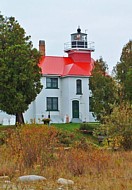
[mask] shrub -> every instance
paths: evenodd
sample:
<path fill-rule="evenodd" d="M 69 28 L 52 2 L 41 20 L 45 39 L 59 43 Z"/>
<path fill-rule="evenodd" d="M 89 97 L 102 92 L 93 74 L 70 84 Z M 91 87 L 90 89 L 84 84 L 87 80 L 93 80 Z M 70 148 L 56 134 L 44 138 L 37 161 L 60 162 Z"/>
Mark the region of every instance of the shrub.
<path fill-rule="evenodd" d="M 108 138 L 110 138 L 112 142 L 111 144 L 113 148 L 118 146 L 123 148 L 126 150 L 132 149 L 132 107 L 131 105 L 127 103 L 125 105 L 123 102 L 123 104 L 117 107 L 114 107 L 112 112 L 111 115 L 104 117 L 104 124 L 102 124 L 96 131 L 95 129 L 95 134 L 101 133 L 106 134 Z"/>
<path fill-rule="evenodd" d="M 57 139 L 58 137 L 58 141 L 62 147 L 62 145 L 67 146 L 68 146 L 72 144 L 75 138 L 74 134 L 70 132 L 66 131 L 58 130 Z"/>
<path fill-rule="evenodd" d="M 4 131 L 0 132 L 0 145 L 4 144 L 6 135 Z"/>
<path fill-rule="evenodd" d="M 10 136 L 7 140 L 7 144 L 8 146 L 11 150 L 12 156 L 15 157 L 20 166 L 26 167 L 30 167 L 37 163 L 40 164 L 40 161 L 42 165 L 48 165 L 49 161 L 48 157 L 49 158 L 53 154 L 53 150 L 54 148 L 57 144 L 57 135 L 58 131 L 55 128 L 46 126 L 41 126 L 33 125 L 34 124 L 31 125 L 23 126 L 14 130 Z"/>
<path fill-rule="evenodd" d="M 73 145 L 74 148 L 80 149 L 86 151 L 94 150 L 95 149 L 95 145 L 87 140 L 85 137 L 82 137 L 79 141 L 75 141 L 75 143 Z"/>
<path fill-rule="evenodd" d="M 70 133 L 66 131 L 59 130 L 54 127 L 45 125 L 40 125 L 32 124 L 30 125 L 25 125 L 17 128 L 12 131 L 12 132 L 6 140 L 8 148 L 10 149 L 11 155 L 14 158 L 21 169 L 25 167 L 29 168 L 32 167 L 37 164 L 39 165 L 41 163 L 42 168 L 46 166 L 51 164 L 51 162 L 54 162 L 56 158 L 55 157 L 55 152 L 57 147 L 63 147 L 68 146 L 72 144 L 75 138 L 73 133 Z"/>
<path fill-rule="evenodd" d="M 5 144 L 6 143 L 6 139 L 9 137 L 12 132 L 12 129 L 8 128 L 9 129 L 5 129 L 3 128 L 0 132 L 0 145 Z"/>

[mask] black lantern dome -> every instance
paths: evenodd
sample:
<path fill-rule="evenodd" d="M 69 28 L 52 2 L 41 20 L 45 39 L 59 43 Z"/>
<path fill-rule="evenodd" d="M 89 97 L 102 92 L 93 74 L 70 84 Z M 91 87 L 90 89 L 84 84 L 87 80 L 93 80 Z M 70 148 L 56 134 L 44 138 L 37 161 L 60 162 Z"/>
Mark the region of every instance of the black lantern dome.
<path fill-rule="evenodd" d="M 64 44 L 65 46 L 64 45 L 64 50 L 65 52 L 76 51 L 80 51 L 78 52 L 85 51 L 90 51 L 88 52 L 94 51 L 94 42 L 88 42 L 87 39 L 87 35 L 86 33 L 82 33 L 81 30 L 80 26 L 78 26 L 77 31 L 76 33 L 72 33 L 71 36 L 71 41 Z"/>
<path fill-rule="evenodd" d="M 78 33 L 75 33 L 71 34 L 71 40 L 72 48 L 87 48 L 87 34 L 85 33 L 81 33 L 81 31 L 80 27 L 78 27 L 77 32 Z"/>
<path fill-rule="evenodd" d="M 79 26 L 78 27 L 77 32 L 80 33 L 81 33 L 81 30 Z"/>

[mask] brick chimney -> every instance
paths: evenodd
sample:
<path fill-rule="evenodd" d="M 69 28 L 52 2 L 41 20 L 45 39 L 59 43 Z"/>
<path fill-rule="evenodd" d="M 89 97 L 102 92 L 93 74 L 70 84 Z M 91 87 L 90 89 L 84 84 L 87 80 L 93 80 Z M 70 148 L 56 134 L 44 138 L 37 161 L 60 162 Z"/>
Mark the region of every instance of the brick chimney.
<path fill-rule="evenodd" d="M 45 41 L 43 40 L 39 40 L 39 51 L 41 55 L 41 56 L 45 56 Z"/>

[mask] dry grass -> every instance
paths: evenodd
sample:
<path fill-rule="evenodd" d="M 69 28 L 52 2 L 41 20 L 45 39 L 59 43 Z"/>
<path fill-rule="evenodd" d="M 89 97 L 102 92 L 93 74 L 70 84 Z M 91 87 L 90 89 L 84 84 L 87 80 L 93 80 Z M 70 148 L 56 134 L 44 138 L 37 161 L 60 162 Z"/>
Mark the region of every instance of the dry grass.
<path fill-rule="evenodd" d="M 66 150 L 64 146 L 60 142 L 60 137 L 59 139 L 60 132 L 56 129 L 52 127 L 30 125 L 32 126 L 23 126 L 22 128 L 15 130 L 8 134 L 8 138 L 5 144 L 0 146 L 0 176 L 8 176 L 11 183 L 4 184 L 2 179 L 0 182 L 0 189 L 9 189 L 28 190 L 32 189 L 39 190 L 55 190 L 60 189 L 67 190 L 128 190 L 132 189 L 132 152 L 128 152 L 122 151 L 113 152 L 110 150 L 105 150 L 96 148 L 84 141 L 80 142 L 74 142 L 70 148 Z M 22 175 L 27 175 L 29 174 L 34 174 L 43 176 L 47 178 L 47 180 L 42 182 L 34 183 L 23 184 L 17 183 L 17 178 Z M 62 186 L 56 183 L 56 180 L 61 177 L 73 180 L 75 184 L 71 186 Z"/>

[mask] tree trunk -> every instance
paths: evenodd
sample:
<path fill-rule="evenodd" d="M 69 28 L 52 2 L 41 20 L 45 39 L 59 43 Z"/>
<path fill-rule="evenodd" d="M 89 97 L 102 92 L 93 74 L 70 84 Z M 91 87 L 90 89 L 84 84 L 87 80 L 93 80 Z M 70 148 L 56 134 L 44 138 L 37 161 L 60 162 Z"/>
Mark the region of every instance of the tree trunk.
<path fill-rule="evenodd" d="M 16 125 L 20 125 L 24 124 L 24 120 L 23 113 L 16 113 Z"/>

